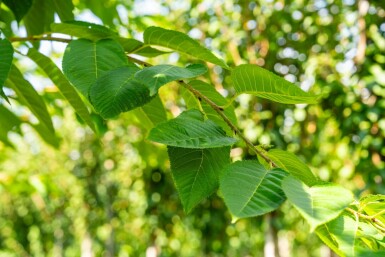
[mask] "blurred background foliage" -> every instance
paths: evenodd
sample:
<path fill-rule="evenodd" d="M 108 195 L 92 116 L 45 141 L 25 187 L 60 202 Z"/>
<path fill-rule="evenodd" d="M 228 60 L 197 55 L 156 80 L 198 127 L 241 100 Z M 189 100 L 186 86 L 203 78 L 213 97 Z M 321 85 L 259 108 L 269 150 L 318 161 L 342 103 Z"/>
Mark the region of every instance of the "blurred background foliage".
<path fill-rule="evenodd" d="M 19 66 L 46 101 L 61 145 L 56 149 L 48 145 L 28 125 L 16 123 L 18 129 L 1 138 L 0 149 L 0 256 L 243 256 L 263 256 L 269 238 L 273 238 L 280 257 L 299 256 L 325 257 L 334 255 L 314 234 L 308 234 L 309 228 L 288 203 L 269 216 L 242 220 L 232 225 L 231 218 L 219 196 L 215 194 L 188 215 L 183 212 L 169 170 L 166 149 L 145 141 L 148 128 L 138 112 L 129 112 L 108 123 L 95 118 L 102 136 L 98 137 L 78 122 L 72 109 L 63 101 L 52 82 L 44 78 L 40 70 L 20 55 L 15 55 Z M 369 193 L 385 195 L 385 69 L 385 3 L 381 1 L 351 0 L 252 1 L 210 0 L 201 1 L 187 0 L 146 0 L 142 1 L 118 0 L 73 0 L 75 19 L 104 24 L 126 37 L 141 38 L 144 28 L 154 25 L 185 32 L 224 58 L 231 65 L 253 63 L 271 70 L 304 89 L 322 95 L 319 105 L 282 105 L 244 95 L 237 98 L 235 102 L 240 127 L 255 144 L 264 144 L 291 151 L 302 158 L 322 180 L 337 182 L 350 189 L 359 197 Z M 32 31 L 22 23 L 16 24 L 12 12 L 2 3 L 0 13 L 0 27 L 6 36 L 24 36 Z M 178 86 L 172 84 L 159 92 L 171 118 L 185 109 Z M 209 66 L 211 81 L 222 95 L 233 95 L 229 73 L 219 67 Z M 33 115 L 13 100 L 11 106 L 1 99 L 0 108 L 3 114 L 10 110 L 21 120 L 33 120 Z M 40 44 L 40 49 L 59 63 L 65 44 L 45 42 Z M 191 60 L 173 53 L 146 60 L 151 63 L 167 63 L 183 65 Z M 60 18 L 40 15 L 34 31 L 47 32 L 51 22 Z M 231 152 L 233 160 L 252 157 L 244 146 L 240 145 Z M 48 3 L 48 0 L 35 0 L 33 5 Z M 16 47 L 23 49 L 23 44 L 15 43 Z"/>

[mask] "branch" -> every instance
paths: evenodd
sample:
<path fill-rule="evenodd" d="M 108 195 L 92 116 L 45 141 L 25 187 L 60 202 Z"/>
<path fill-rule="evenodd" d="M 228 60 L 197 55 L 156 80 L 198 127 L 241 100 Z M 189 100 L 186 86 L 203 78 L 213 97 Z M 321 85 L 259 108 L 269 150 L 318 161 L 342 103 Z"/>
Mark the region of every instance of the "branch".
<path fill-rule="evenodd" d="M 377 216 L 382 214 L 385 211 L 381 211 L 381 212 L 371 216 L 366 215 L 359 212 L 355 210 L 348 207 L 346 210 L 354 215 L 359 217 L 360 218 L 368 221 L 374 226 L 382 232 L 385 232 L 385 224 L 380 221 L 380 220 L 376 218 Z"/>
<path fill-rule="evenodd" d="M 252 142 L 244 136 L 238 127 L 232 123 L 230 119 L 224 114 L 223 109 L 223 108 L 219 106 L 206 96 L 199 91 L 194 88 L 190 85 L 182 80 L 178 81 L 179 85 L 180 84 L 196 96 L 197 98 L 202 100 L 206 102 L 213 110 L 217 112 L 230 128 L 246 143 L 247 147 L 257 155 L 261 156 L 267 162 L 274 167 L 278 167 L 278 165 L 274 163 L 274 161 L 269 158 L 266 154 L 265 150 L 259 147 L 254 146 Z M 143 61 L 137 59 L 130 56 L 128 56 L 128 59 L 134 62 L 147 67 L 152 66 L 152 65 Z"/>
<path fill-rule="evenodd" d="M 41 35 L 43 36 L 38 36 L 20 37 L 13 37 L 9 38 L 9 41 L 14 42 L 31 41 L 54 41 L 59 42 L 68 43 L 72 41 L 72 39 L 61 38 L 57 37 L 47 36 Z"/>

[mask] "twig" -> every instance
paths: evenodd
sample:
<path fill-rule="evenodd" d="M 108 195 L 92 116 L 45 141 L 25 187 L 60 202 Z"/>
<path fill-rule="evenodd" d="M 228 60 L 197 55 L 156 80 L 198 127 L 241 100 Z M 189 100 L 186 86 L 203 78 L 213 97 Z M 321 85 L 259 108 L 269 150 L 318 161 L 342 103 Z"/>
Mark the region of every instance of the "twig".
<path fill-rule="evenodd" d="M 356 216 L 357 216 L 362 219 L 367 220 L 374 226 L 378 229 L 382 231 L 383 232 L 385 232 L 385 226 L 379 219 L 375 218 L 377 216 L 381 214 L 377 213 L 377 214 L 371 216 L 363 214 L 359 212 L 348 207 L 346 210 Z"/>
<path fill-rule="evenodd" d="M 13 37 L 9 38 L 9 41 L 13 42 L 30 41 L 55 41 L 59 42 L 68 43 L 72 41 L 72 39 L 61 38 L 57 37 L 46 36 L 42 35 L 44 36 L 38 36 L 20 37 Z"/>

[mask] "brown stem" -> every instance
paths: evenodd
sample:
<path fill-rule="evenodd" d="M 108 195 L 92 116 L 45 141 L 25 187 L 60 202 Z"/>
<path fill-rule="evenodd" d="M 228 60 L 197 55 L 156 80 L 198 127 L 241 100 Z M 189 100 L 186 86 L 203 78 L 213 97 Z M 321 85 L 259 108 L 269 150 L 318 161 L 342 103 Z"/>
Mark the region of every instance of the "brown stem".
<path fill-rule="evenodd" d="M 8 39 L 12 42 L 30 41 L 55 41 L 59 42 L 68 43 L 72 41 L 72 39 L 68 39 L 55 37 L 47 36 L 31 36 L 27 37 L 12 37 Z"/>

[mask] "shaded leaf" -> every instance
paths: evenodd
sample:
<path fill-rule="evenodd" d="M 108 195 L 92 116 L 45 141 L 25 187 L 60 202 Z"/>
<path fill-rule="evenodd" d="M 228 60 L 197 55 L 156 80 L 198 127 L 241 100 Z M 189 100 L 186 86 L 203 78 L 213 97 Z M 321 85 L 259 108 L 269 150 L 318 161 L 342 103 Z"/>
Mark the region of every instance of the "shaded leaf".
<path fill-rule="evenodd" d="M 102 117 L 106 119 L 115 117 L 122 112 L 125 112 L 144 105 L 150 101 L 151 99 L 148 88 L 134 78 L 134 75 L 140 68 L 124 66 L 110 71 L 100 77 L 91 88 L 90 93 L 90 99 L 96 110 Z"/>
<path fill-rule="evenodd" d="M 199 64 L 194 64 L 183 68 L 171 65 L 158 65 L 146 68 L 140 71 L 135 74 L 135 78 L 140 81 L 149 88 L 151 96 L 156 94 L 159 88 L 164 85 L 172 81 L 184 79 L 193 78 L 201 75 L 207 72 L 207 68 L 203 65 Z"/>
<path fill-rule="evenodd" d="M 309 187 L 299 180 L 291 176 L 287 176 L 282 183 L 282 187 L 288 199 L 293 205 L 308 222 L 310 224 L 312 232 L 318 226 L 326 223 L 340 215 L 340 214 L 353 200 L 353 196 L 350 191 L 342 187 L 332 184 L 315 185 L 311 187 Z"/>
<path fill-rule="evenodd" d="M 19 23 L 26 14 L 31 7 L 33 1 L 31 0 L 3 0 L 3 2 L 13 13 L 18 23 Z"/>
<path fill-rule="evenodd" d="M 20 71 L 12 64 L 9 74 L 9 76 L 6 82 L 6 85 L 12 88 L 16 93 L 22 103 L 27 106 L 40 122 L 53 134 L 54 129 L 52 123 L 51 117 L 43 100 L 30 83 L 26 80 L 24 78 Z"/>
<path fill-rule="evenodd" d="M 33 0 L 33 4 L 24 18 L 24 22 L 28 35 L 39 35 L 45 32 L 49 31 L 49 26 L 54 20 L 54 7 L 52 1 L 38 0 Z M 40 42 L 36 42 L 34 44 L 36 45 Z"/>
<path fill-rule="evenodd" d="M 72 0 L 52 0 L 54 5 L 55 10 L 59 17 L 61 21 L 65 21 L 74 20 L 74 17 L 73 12 L 74 6 L 72 2 Z"/>
<path fill-rule="evenodd" d="M 274 161 L 279 167 L 288 172 L 293 176 L 307 184 L 309 187 L 317 183 L 317 179 L 306 164 L 296 156 L 292 153 L 278 149 L 271 149 L 267 154 L 270 159 Z"/>
<path fill-rule="evenodd" d="M 202 81 L 198 80 L 195 80 L 188 83 L 197 90 L 207 97 L 219 106 L 224 106 L 228 105 L 228 101 L 219 93 L 215 89 L 213 86 Z M 228 126 L 226 122 L 219 116 L 217 112 L 204 101 L 200 103 L 207 118 L 213 121 L 217 124 L 221 126 L 226 131 L 228 135 L 232 135 L 233 133 L 232 129 Z M 234 107 L 231 105 L 223 109 L 224 114 L 229 118 L 231 122 L 235 125 L 237 124 L 237 119 L 235 113 Z"/>
<path fill-rule="evenodd" d="M 148 139 L 155 142 L 177 147 L 201 149 L 204 148 L 213 148 L 226 146 L 230 146 L 236 142 L 235 138 L 227 137 L 223 129 L 210 120 L 204 121 L 204 117 L 202 113 L 196 109 L 192 109 L 184 112 L 176 118 L 163 123 L 161 123 L 151 130 Z"/>
<path fill-rule="evenodd" d="M 265 169 L 258 161 L 238 161 L 227 166 L 224 170 L 220 180 L 220 189 L 223 195 L 225 203 L 234 217 L 239 218 L 252 217 L 268 213 L 278 208 L 283 203 L 286 198 L 281 188 L 281 182 L 287 175 L 287 173 L 279 169 L 269 170 Z"/>
<path fill-rule="evenodd" d="M 167 147 L 171 165 L 171 170 L 173 178 L 185 211 L 188 213 L 201 201 L 213 193 L 218 187 L 218 176 L 221 171 L 230 161 L 230 147 L 224 147 L 209 149 L 188 149 L 176 147 Z"/>
<path fill-rule="evenodd" d="M 79 116 L 83 119 L 91 129 L 95 131 L 95 127 L 89 112 L 87 108 L 78 94 L 72 85 L 70 84 L 61 71 L 51 59 L 32 48 L 30 48 L 27 55 L 30 58 L 44 71 L 55 84 L 63 95 L 74 109 Z"/>
<path fill-rule="evenodd" d="M 146 44 L 162 46 L 177 51 L 181 53 L 186 54 L 195 58 L 218 65 L 226 69 L 229 69 L 225 62 L 214 55 L 213 53 L 185 34 L 177 31 L 169 30 L 158 27 L 150 27 L 145 30 L 144 35 L 144 43 Z"/>
<path fill-rule="evenodd" d="M 276 102 L 288 104 L 311 103 L 317 103 L 317 96 L 311 94 L 303 91 L 297 86 L 274 74 L 273 73 L 258 66 L 249 64 L 245 64 L 236 67 L 232 72 L 231 77 L 237 94 L 247 93 L 271 100 Z"/>
<path fill-rule="evenodd" d="M 166 122 L 167 120 L 167 115 L 162 102 L 159 96 L 155 96 L 150 102 L 141 107 L 148 118 L 150 119 L 154 126 L 162 122 Z"/>
<path fill-rule="evenodd" d="M 15 91 L 21 103 L 28 107 L 30 110 L 39 121 L 39 124 L 31 124 L 44 140 L 49 144 L 55 147 L 59 146 L 58 139 L 55 134 L 52 122 L 51 117 L 48 112 L 47 108 L 43 100 L 30 83 L 26 80 L 24 78 L 20 71 L 16 67 L 12 65 L 10 70 L 8 79 L 6 81 L 6 85 L 11 88 Z"/>
<path fill-rule="evenodd" d="M 11 43 L 6 39 L 0 39 L 0 94 L 4 99 L 8 100 L 7 96 L 4 94 L 3 90 L 3 86 L 5 81 L 8 76 L 8 74 L 12 64 L 14 50 Z"/>
<path fill-rule="evenodd" d="M 13 147 L 12 143 L 9 141 L 8 136 L 8 132 L 20 127 L 21 121 L 17 116 L 2 105 L 0 103 L 0 125 L 1 123 L 0 130 L 0 140 L 4 142 L 7 145 Z"/>
<path fill-rule="evenodd" d="M 105 73 L 105 72 L 128 64 L 123 48 L 115 41 L 111 39 L 105 39 L 95 42 L 84 39 L 70 41 L 65 51 L 62 64 L 64 73 L 71 83 L 88 99 L 89 97 L 89 91 L 92 84 L 95 83 L 96 79 Z"/>

